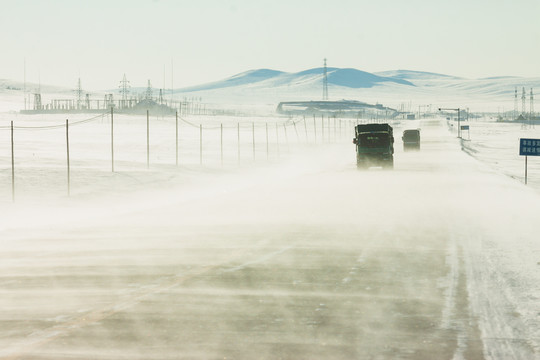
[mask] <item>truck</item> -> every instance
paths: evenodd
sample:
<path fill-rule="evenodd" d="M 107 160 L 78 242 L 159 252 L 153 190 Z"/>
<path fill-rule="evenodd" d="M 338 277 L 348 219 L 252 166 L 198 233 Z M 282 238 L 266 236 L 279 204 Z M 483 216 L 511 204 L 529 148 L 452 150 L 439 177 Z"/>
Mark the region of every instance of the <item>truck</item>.
<path fill-rule="evenodd" d="M 355 126 L 355 136 L 352 141 L 356 146 L 356 150 L 357 168 L 362 169 L 374 166 L 393 169 L 394 140 L 393 133 L 393 128 L 387 123 L 382 124 L 376 123 L 370 124 L 360 124 Z"/>
<path fill-rule="evenodd" d="M 405 151 L 410 150 L 419 150 L 420 148 L 420 130 L 418 129 L 408 129 L 403 131 L 403 135 L 402 137 L 403 143 L 403 147 Z"/>

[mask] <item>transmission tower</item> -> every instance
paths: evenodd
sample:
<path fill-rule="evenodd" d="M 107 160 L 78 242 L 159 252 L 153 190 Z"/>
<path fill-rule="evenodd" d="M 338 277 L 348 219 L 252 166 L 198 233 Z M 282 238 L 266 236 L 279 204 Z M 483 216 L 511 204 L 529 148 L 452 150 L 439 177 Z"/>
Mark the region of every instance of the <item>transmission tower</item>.
<path fill-rule="evenodd" d="M 80 109 L 83 99 L 83 92 L 81 84 L 81 80 L 82 79 L 78 78 L 78 83 L 76 92 L 77 96 L 77 109 Z"/>
<path fill-rule="evenodd" d="M 522 114 L 525 118 L 526 114 L 526 94 L 524 86 L 522 89 L 522 97 L 521 95 L 522 103 Z"/>
<path fill-rule="evenodd" d="M 530 93 L 530 119 L 534 119 L 534 103 L 533 88 L 531 88 Z"/>
<path fill-rule="evenodd" d="M 38 72 L 38 88 L 34 94 L 34 110 L 40 110 L 42 109 L 41 90 L 41 86 L 40 75 Z"/>
<path fill-rule="evenodd" d="M 324 62 L 323 83 L 323 100 L 328 100 L 328 86 L 327 69 L 327 62 L 326 64 L 327 59 L 325 57 Z"/>
<path fill-rule="evenodd" d="M 518 116 L 518 94 L 517 87 L 515 88 L 514 105 L 514 120 L 516 120 Z"/>
<path fill-rule="evenodd" d="M 150 80 L 148 80 L 148 83 L 146 91 L 145 98 L 147 100 L 151 100 L 152 98 L 152 86 Z"/>
<path fill-rule="evenodd" d="M 124 73 L 123 78 L 120 82 L 120 91 L 122 95 L 122 107 L 125 108 L 127 104 L 128 97 L 129 91 L 130 86 L 125 74 Z"/>

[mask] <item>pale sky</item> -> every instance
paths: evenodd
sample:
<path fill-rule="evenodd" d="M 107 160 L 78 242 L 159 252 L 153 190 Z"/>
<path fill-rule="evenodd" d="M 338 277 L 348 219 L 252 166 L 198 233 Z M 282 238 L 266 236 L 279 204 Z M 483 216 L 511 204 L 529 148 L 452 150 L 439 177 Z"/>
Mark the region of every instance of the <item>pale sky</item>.
<path fill-rule="evenodd" d="M 149 79 L 156 88 L 184 87 L 223 79 L 244 71 L 261 68 L 295 72 L 322 66 L 325 57 L 329 67 L 354 68 L 369 72 L 402 69 L 434 72 L 471 78 L 512 75 L 540 78 L 540 0 L 304 0 L 85 0 L 0 0 L 0 32 L 1 36 L 0 79 L 23 80 L 25 65 L 27 82 L 75 87 L 80 76 L 84 90 L 115 89 L 125 73 L 132 87 L 145 87 Z"/>

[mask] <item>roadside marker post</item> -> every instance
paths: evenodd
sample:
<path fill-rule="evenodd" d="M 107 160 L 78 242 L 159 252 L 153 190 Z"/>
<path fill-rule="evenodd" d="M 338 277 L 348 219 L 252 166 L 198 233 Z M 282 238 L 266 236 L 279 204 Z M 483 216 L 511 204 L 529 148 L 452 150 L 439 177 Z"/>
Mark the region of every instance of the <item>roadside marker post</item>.
<path fill-rule="evenodd" d="M 11 165 L 12 193 L 12 201 L 15 202 L 15 171 L 14 150 L 14 124 L 12 120 L 11 123 Z"/>
<path fill-rule="evenodd" d="M 149 115 L 149 111 L 148 109 L 146 113 L 147 115 L 147 168 L 149 168 L 150 162 L 150 130 Z"/>
<path fill-rule="evenodd" d="M 221 123 L 220 126 L 220 152 L 221 162 L 221 166 L 223 166 L 223 123 Z"/>
<path fill-rule="evenodd" d="M 175 116 L 175 135 L 176 155 L 176 166 L 178 166 L 178 142 L 179 138 L 178 129 L 178 111 L 176 111 Z"/>
<path fill-rule="evenodd" d="M 113 173 L 114 171 L 114 111 L 112 105 L 111 108 L 111 130 L 110 128 L 111 134 L 111 169 Z"/>
<path fill-rule="evenodd" d="M 253 155 L 253 159 L 255 162 L 256 155 L 255 138 L 255 129 L 254 122 L 252 122 L 252 141 Z"/>
<path fill-rule="evenodd" d="M 461 131 L 462 131 L 466 130 L 468 134 L 468 138 L 470 141 L 470 129 L 469 125 L 461 125 Z"/>
<path fill-rule="evenodd" d="M 520 138 L 520 145 L 519 156 L 525 156 L 525 184 L 527 184 L 528 172 L 528 156 L 540 156 L 540 139 Z"/>
<path fill-rule="evenodd" d="M 70 120 L 66 119 L 65 127 L 66 133 L 66 150 L 67 158 L 66 156 L 67 164 L 67 192 L 68 198 L 70 195 L 70 184 L 71 186 L 70 177 L 70 163 L 69 134 L 69 121 Z"/>
<path fill-rule="evenodd" d="M 269 140 L 268 127 L 268 123 L 265 123 L 266 137 L 266 152 L 267 162 L 269 159 Z"/>

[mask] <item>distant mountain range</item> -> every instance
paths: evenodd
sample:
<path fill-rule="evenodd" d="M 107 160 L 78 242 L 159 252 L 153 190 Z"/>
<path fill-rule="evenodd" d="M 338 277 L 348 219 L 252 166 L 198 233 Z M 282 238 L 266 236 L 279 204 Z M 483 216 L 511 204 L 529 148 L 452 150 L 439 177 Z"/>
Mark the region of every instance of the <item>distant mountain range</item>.
<path fill-rule="evenodd" d="M 500 76 L 477 79 L 469 79 L 443 74 L 409 70 L 395 70 L 371 73 L 352 68 L 340 68 L 328 67 L 327 76 L 329 100 L 340 100 L 344 99 L 383 104 L 394 108 L 424 104 L 436 106 L 444 106 L 499 109 L 513 109 L 516 88 L 521 105 L 524 91 L 529 107 L 531 89 L 540 92 L 540 77 L 529 78 L 510 76 Z M 243 72 L 221 80 L 200 85 L 174 89 L 174 98 L 198 98 L 207 103 L 226 103 L 239 105 L 248 104 L 263 104 L 271 109 L 282 101 L 295 101 L 322 100 L 323 88 L 324 68 L 320 67 L 292 73 L 269 69 L 256 69 Z M 18 82 L 0 80 L 0 92 L 15 94 L 22 89 L 22 84 Z M 50 86 L 42 86 L 42 92 L 69 93 L 74 95 L 73 89 L 62 89 Z M 111 89 L 93 93 L 92 97 L 102 93 L 119 94 L 119 89 Z M 131 88 L 131 94 L 144 94 L 146 87 Z M 164 89 L 163 94 L 168 98 L 171 94 L 171 89 Z M 159 92 L 154 88 L 154 96 Z"/>
<path fill-rule="evenodd" d="M 371 73 L 351 68 L 327 68 L 328 91 L 330 100 L 346 99 L 363 101 L 397 107 L 404 103 L 437 104 L 441 106 L 484 107 L 513 109 L 516 88 L 521 98 L 525 89 L 528 103 L 532 87 L 540 90 L 540 77 L 530 78 L 503 76 L 478 79 L 469 79 L 437 73 L 408 70 L 396 70 Z M 269 69 L 257 69 L 244 72 L 219 81 L 173 90 L 179 96 L 196 96 L 211 102 L 258 103 L 274 104 L 283 101 L 321 100 L 323 92 L 323 80 L 324 68 L 316 68 L 294 73 L 290 73 Z"/>
<path fill-rule="evenodd" d="M 265 69 L 252 70 L 244 72 L 223 80 L 206 84 L 179 89 L 182 92 L 193 92 L 226 88 L 240 86 L 277 86 L 301 84 L 321 81 L 324 72 L 324 68 L 317 68 L 294 73 L 288 73 L 280 71 Z M 395 74 L 374 74 L 351 68 L 327 68 L 327 76 L 328 84 L 352 88 L 370 88 L 381 83 L 393 83 L 405 85 L 414 86 L 412 82 L 408 81 L 405 73 Z"/>

